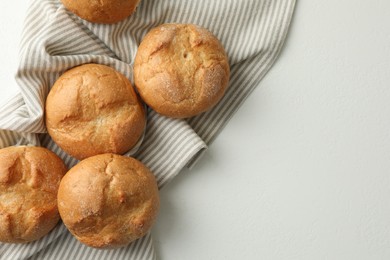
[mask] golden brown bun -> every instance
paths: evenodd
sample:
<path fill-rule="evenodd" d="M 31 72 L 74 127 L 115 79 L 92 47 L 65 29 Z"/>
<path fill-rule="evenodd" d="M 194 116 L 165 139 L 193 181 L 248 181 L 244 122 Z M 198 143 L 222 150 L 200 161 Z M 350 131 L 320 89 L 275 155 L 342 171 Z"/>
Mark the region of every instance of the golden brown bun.
<path fill-rule="evenodd" d="M 164 24 L 151 30 L 142 41 L 136 55 L 134 67 L 134 76 L 135 84 L 143 100 L 158 113 L 166 116 L 178 118 L 187 118 L 209 110 L 222 98 L 228 84 L 230 72 L 227 56 L 222 45 L 216 37 L 206 29 L 190 24 Z"/>
<path fill-rule="evenodd" d="M 123 156 L 111 154 L 104 154 L 88 158 L 82 161 L 70 170 L 61 181 L 58 196 L 58 207 L 63 222 L 72 234 L 81 242 L 89 246 L 100 248 L 112 248 L 124 246 L 146 234 L 152 226 L 156 218 L 159 207 L 159 195 L 155 177 L 142 163 L 135 159 Z"/>
<path fill-rule="evenodd" d="M 59 217 L 57 206 L 57 193 L 61 178 L 67 171 L 66 167 L 60 158 L 52 152 L 44 148 L 36 147 L 19 146 L 0 149 L 0 241 L 8 243 L 24 243 L 36 240 L 44 236 L 57 224 Z"/>
<path fill-rule="evenodd" d="M 123 75 L 108 66 L 95 64 L 85 64 L 65 72 L 55 83 L 47 97 L 46 104 L 46 125 L 48 132 L 54 141 L 65 151 L 76 158 L 81 159 L 98 154 L 111 153 L 123 154 L 132 148 L 142 136 L 146 122 L 144 109 L 128 79 Z"/>
<path fill-rule="evenodd" d="M 70 11 L 74 13 L 81 18 L 88 21 L 95 23 L 100 23 L 109 24 L 116 23 L 126 18 L 132 14 L 135 10 L 140 0 L 61 0 L 64 6 Z"/>

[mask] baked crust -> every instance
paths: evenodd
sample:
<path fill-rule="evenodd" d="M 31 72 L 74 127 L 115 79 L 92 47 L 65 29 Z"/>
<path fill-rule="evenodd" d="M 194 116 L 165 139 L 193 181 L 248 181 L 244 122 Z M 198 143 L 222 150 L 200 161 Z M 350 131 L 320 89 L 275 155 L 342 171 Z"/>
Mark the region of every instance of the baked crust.
<path fill-rule="evenodd" d="M 24 243 L 36 240 L 44 236 L 57 224 L 59 217 L 57 206 L 57 193 L 60 181 L 63 176 L 67 171 L 66 167 L 60 158 L 52 152 L 45 148 L 25 146 L 0 148 L 0 241 L 8 243 Z"/>
<path fill-rule="evenodd" d="M 155 177 L 142 163 L 135 159 L 113 154 L 104 154 L 88 158 L 82 161 L 68 172 L 61 182 L 58 194 L 58 207 L 63 222 L 72 234 L 81 242 L 89 246 L 99 248 L 112 248 L 124 246 L 146 234 L 152 226 L 156 218 L 159 207 L 159 195 Z"/>
<path fill-rule="evenodd" d="M 135 92 L 129 80 L 123 75 L 108 66 L 96 64 L 84 64 L 68 71 L 61 75 L 52 88 L 47 97 L 45 110 L 46 114 L 46 125 L 48 132 L 52 138 L 62 149 L 75 158 L 81 159 L 98 154 L 109 153 L 123 154 L 132 148 L 142 136 L 146 122 L 144 107 Z"/>
<path fill-rule="evenodd" d="M 75 14 L 81 18 L 90 22 L 97 23 L 111 24 L 116 23 L 126 18 L 132 14 L 135 10 L 140 1 L 141 0 L 76 0 L 61 0 L 63 4 L 67 9 Z"/>
<path fill-rule="evenodd" d="M 228 84 L 230 72 L 228 58 L 224 49 L 220 42 L 212 33 L 205 29 L 192 24 L 163 24 L 153 29 L 145 36 L 140 45 L 136 55 L 134 67 L 134 75 L 135 85 L 142 99 L 157 112 L 166 116 L 178 118 L 185 118 L 194 116 L 208 110 L 217 104 L 224 94 Z"/>

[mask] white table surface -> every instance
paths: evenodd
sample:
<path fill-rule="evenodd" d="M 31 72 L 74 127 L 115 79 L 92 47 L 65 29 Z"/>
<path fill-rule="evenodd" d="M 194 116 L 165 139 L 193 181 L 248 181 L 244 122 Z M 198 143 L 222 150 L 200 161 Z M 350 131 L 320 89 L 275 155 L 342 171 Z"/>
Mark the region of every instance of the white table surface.
<path fill-rule="evenodd" d="M 185 170 L 161 191 L 161 212 L 153 233 L 159 259 L 384 259 L 390 259 L 390 2 L 385 0 L 363 1 L 348 0 L 342 1 L 335 0 L 321 1 L 304 0 L 298 1 L 288 41 L 276 64 L 217 139 L 196 167 L 190 171 Z M 0 1 L 0 47 L 2 54 L 0 65 L 0 103 L 17 91 L 13 78 L 17 63 L 17 49 L 27 1 Z"/>

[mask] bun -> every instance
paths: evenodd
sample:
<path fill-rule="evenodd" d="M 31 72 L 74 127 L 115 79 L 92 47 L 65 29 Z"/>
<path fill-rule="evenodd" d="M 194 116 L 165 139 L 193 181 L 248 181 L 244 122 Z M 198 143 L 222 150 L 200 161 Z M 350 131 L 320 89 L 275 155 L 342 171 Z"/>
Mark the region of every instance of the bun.
<path fill-rule="evenodd" d="M 224 94 L 228 84 L 230 72 L 227 56 L 222 45 L 216 37 L 206 29 L 190 24 L 164 24 L 153 29 L 145 36 L 140 45 L 136 55 L 134 67 L 134 81 L 140 95 L 145 102 L 158 113 L 166 116 L 178 118 L 187 118 L 206 111 L 218 103 Z"/>
<path fill-rule="evenodd" d="M 158 213 L 159 205 L 158 189 L 154 175 L 140 162 L 132 158 L 111 154 L 104 154 L 88 158 L 82 161 L 70 170 L 61 181 L 58 194 L 58 207 L 63 222 L 72 234 L 81 242 L 89 246 L 99 248 L 112 248 L 124 246 L 146 234 L 152 226 Z"/>
<path fill-rule="evenodd" d="M 67 9 L 75 14 L 81 18 L 90 22 L 95 23 L 113 24 L 125 19 L 132 14 L 135 10 L 140 1 L 141 0 L 92 0 L 61 0 L 63 4 Z"/>
<path fill-rule="evenodd" d="M 143 107 L 128 79 L 123 75 L 108 66 L 95 64 L 85 64 L 65 72 L 55 83 L 47 97 L 46 104 L 46 125 L 48 132 L 54 141 L 65 151 L 77 159 L 81 159 L 98 154 L 109 153 L 123 154 L 132 148 L 142 136 L 146 123 L 145 112 Z"/>
<path fill-rule="evenodd" d="M 57 193 L 60 181 L 67 170 L 61 159 L 52 152 L 44 148 L 38 147 L 19 146 L 0 149 L 0 241 L 7 243 L 27 243 L 38 239 L 44 236 L 56 225 L 59 220 L 59 216 L 57 206 Z"/>

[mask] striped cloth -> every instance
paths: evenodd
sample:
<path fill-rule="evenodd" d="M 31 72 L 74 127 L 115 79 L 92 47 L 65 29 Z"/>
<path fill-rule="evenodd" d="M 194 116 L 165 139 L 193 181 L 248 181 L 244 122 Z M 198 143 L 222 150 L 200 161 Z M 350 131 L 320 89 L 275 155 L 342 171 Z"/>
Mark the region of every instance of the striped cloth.
<path fill-rule="evenodd" d="M 45 98 L 50 88 L 58 77 L 67 69 L 85 63 L 93 62 L 112 66 L 132 80 L 133 76 L 132 67 L 137 48 L 144 35 L 152 28 L 163 23 L 194 23 L 209 29 L 220 39 L 228 54 L 231 67 L 230 85 L 222 101 L 211 111 L 187 120 L 169 119 L 148 109 L 147 126 L 143 141 L 138 147 L 126 155 L 132 155 L 144 162 L 155 174 L 160 188 L 172 179 L 184 167 L 191 167 L 251 92 L 256 87 L 275 61 L 284 43 L 294 8 L 295 0 L 201 0 L 194 1 L 178 0 L 142 0 L 135 14 L 122 22 L 112 25 L 92 24 L 82 20 L 67 11 L 58 0 L 32 0 L 29 7 L 20 46 L 20 62 L 16 76 L 17 84 L 20 88 L 20 93 L 8 101 L 0 110 L 0 147 L 21 144 L 39 145 L 47 147 L 59 155 L 70 168 L 78 162 L 63 152 L 47 135 L 43 119 Z M 12 244 L 0 244 L 0 259 L 155 259 L 156 255 L 154 251 L 150 234 L 132 243 L 127 247 L 114 250 L 98 250 L 84 246 L 72 237 L 61 222 L 55 229 L 42 239 L 32 243 L 22 245 Z"/>

